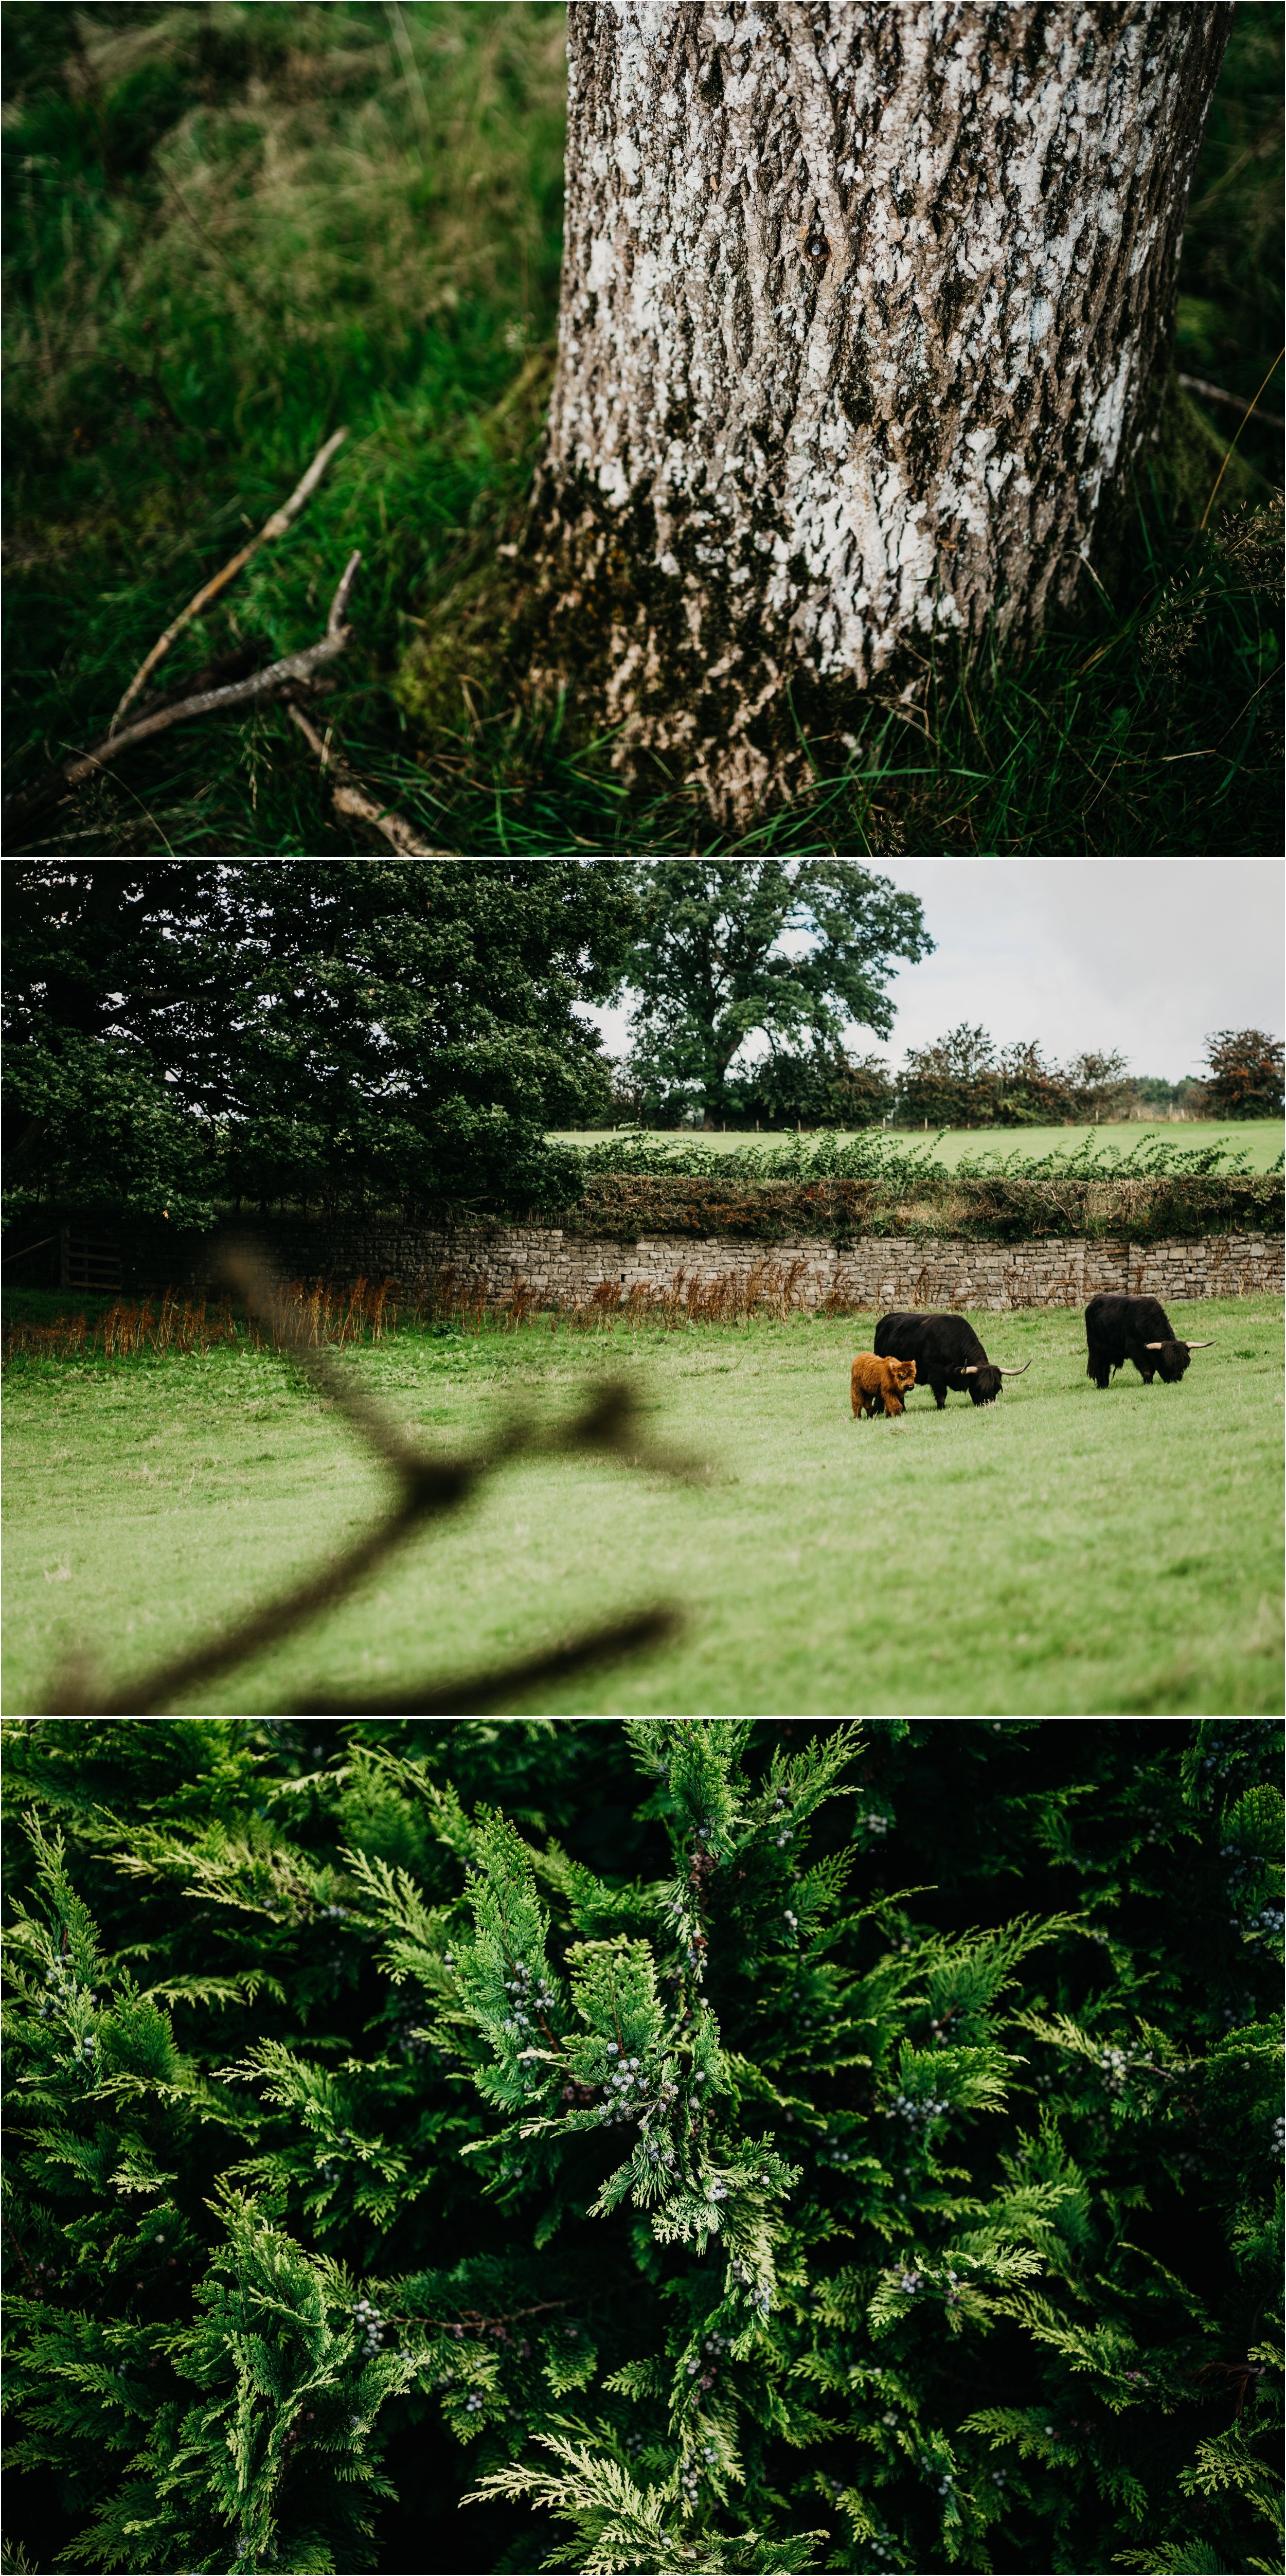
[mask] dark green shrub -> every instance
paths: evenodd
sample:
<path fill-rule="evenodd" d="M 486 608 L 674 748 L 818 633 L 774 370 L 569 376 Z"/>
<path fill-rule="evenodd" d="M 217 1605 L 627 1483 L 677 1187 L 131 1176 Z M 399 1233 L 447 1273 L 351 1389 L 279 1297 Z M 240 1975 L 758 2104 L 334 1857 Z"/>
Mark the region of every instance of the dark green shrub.
<path fill-rule="evenodd" d="M 1255 1722 L 823 1726 L 815 1741 L 787 1722 L 248 1723 L 179 1720 L 14 1724 L 8 1744 L 10 1976 L 8 2086 L 13 2565 L 91 2569 L 530 2569 L 543 2563 L 609 2571 L 1275 2568 L 1281 2101 L 1272 2019 L 1280 1950 L 1278 1728 Z"/>

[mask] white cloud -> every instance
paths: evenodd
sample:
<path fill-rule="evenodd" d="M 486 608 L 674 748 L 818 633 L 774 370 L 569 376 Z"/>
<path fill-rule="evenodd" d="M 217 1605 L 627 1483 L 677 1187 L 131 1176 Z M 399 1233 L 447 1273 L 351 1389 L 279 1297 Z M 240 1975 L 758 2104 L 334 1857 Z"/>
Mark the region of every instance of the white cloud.
<path fill-rule="evenodd" d="M 1200 1070 L 1206 1034 L 1217 1028 L 1255 1026 L 1282 1032 L 1283 870 L 1275 860 L 945 860 L 880 862 L 880 872 L 921 898 L 936 954 L 916 966 L 901 968 L 892 990 L 898 1006 L 890 1052 L 895 1061 L 963 1020 L 987 1027 L 999 1044 L 1036 1038 L 1050 1057 L 1066 1059 L 1085 1048 L 1121 1050 L 1133 1071 L 1175 1081 Z"/>
<path fill-rule="evenodd" d="M 1036 1038 L 1049 1058 L 1066 1060 L 1085 1049 L 1120 1050 L 1134 1072 L 1174 1081 L 1200 1071 L 1206 1034 L 1217 1028 L 1255 1026 L 1282 1033 L 1283 869 L 1273 860 L 879 860 L 874 870 L 921 899 L 936 953 L 917 965 L 900 965 L 889 989 L 897 1014 L 887 1047 L 867 1030 L 853 1033 L 859 1052 L 886 1052 L 893 1064 L 962 1021 L 985 1026 L 999 1045 Z M 587 1011 L 614 1056 L 628 1046 L 628 1007 Z"/>

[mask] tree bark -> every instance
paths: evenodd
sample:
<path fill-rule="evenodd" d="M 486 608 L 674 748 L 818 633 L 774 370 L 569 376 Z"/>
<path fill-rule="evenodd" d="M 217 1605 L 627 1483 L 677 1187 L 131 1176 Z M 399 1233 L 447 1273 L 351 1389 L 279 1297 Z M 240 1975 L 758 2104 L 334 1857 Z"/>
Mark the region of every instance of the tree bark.
<path fill-rule="evenodd" d="M 1230 5 L 997 5 L 979 0 L 576 0 L 570 9 L 567 207 L 558 369 L 529 538 L 543 607 L 532 678 L 620 729 L 615 758 L 634 767 L 650 753 L 697 785 L 730 825 L 810 774 L 800 736 L 842 738 L 872 687 L 913 700 L 936 636 L 1031 636 L 1050 602 L 1071 598 L 1104 486 L 1148 430 L 1147 388 L 1171 315 L 1188 184 L 1232 15 Z"/>

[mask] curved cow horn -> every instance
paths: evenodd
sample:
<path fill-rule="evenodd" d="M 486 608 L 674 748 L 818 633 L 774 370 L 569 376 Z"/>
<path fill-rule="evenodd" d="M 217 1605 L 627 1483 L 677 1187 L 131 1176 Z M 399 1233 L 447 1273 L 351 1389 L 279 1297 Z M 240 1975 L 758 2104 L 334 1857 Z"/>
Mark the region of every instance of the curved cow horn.
<path fill-rule="evenodd" d="M 1025 1373 L 1032 1363 L 1030 1360 L 1020 1368 L 1000 1368 L 1000 1375 L 1016 1375 Z"/>
<path fill-rule="evenodd" d="M 971 1374 L 978 1373 L 979 1364 L 969 1364 L 962 1367 L 961 1374 Z"/>
<path fill-rule="evenodd" d="M 1199 1342 L 1187 1341 L 1184 1346 L 1190 1351 L 1214 1346 L 1213 1339 Z"/>
<path fill-rule="evenodd" d="M 1150 1350 L 1159 1350 L 1166 1346 L 1161 1340 L 1145 1343 L 1144 1347 Z"/>

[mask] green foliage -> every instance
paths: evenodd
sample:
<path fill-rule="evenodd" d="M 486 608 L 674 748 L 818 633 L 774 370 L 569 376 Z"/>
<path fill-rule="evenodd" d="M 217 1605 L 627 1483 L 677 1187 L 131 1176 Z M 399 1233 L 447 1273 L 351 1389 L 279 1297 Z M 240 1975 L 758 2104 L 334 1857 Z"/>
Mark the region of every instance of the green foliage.
<path fill-rule="evenodd" d="M 920 1190 L 936 1180 L 992 1177 L 1193 1178 L 1249 1173 L 1253 1167 L 1245 1147 L 1221 1138 L 1181 1143 L 1175 1137 L 1145 1130 L 1136 1136 L 1127 1127 L 1128 1146 L 1092 1131 L 1038 1156 L 1017 1146 L 1002 1154 L 987 1142 L 965 1144 L 948 1166 L 939 1160 L 940 1134 L 921 1139 L 896 1130 L 841 1138 L 829 1132 L 718 1145 L 697 1137 L 620 1130 L 577 1149 L 586 1181 L 609 1176 L 730 1178 L 756 1184 L 778 1179 L 804 1184 L 834 1179 L 879 1179 L 891 1189 Z"/>
<path fill-rule="evenodd" d="M 565 74 L 561 9 L 539 1 L 386 9 L 359 1 L 190 7 L 91 5 L 7 10 L 6 244 L 9 275 L 9 782 L 20 785 L 101 731 L 129 676 L 180 607 L 284 498 L 325 436 L 342 421 L 351 433 L 302 519 L 179 641 L 166 666 L 177 683 L 231 654 L 262 661 L 313 643 L 349 549 L 361 548 L 356 641 L 338 666 L 325 717 L 362 771 L 436 843 L 473 854 L 730 854 L 680 781 L 631 795 L 613 770 L 611 741 L 573 742 L 558 708 L 533 717 L 503 656 L 513 601 L 508 561 L 538 452 L 557 308 Z M 1119 485 L 1089 576 L 1026 661 L 992 650 L 970 674 L 936 645 L 917 708 L 854 701 L 851 748 L 816 740 L 814 791 L 750 827 L 742 855 L 1274 852 L 1278 844 L 1280 618 L 1227 551 L 1195 538 L 1240 415 L 1172 383 L 1158 438 Z M 1176 366 L 1251 401 L 1280 346 L 1281 7 L 1237 10 L 1192 189 L 1180 284 Z M 353 855 L 314 761 L 280 707 L 163 734 L 34 828 L 43 845 L 120 855 Z M 1267 504 L 1281 468 L 1274 431 L 1252 419 L 1241 430 L 1209 526 Z M 1203 595 L 1200 624 L 1180 638 L 1193 570 Z M 1157 616 L 1173 647 L 1149 660 Z M 1280 369 L 1262 401 L 1281 416 Z"/>
<path fill-rule="evenodd" d="M 898 1088 L 898 1114 L 911 1126 L 926 1121 L 936 1127 L 966 1126 L 1043 1127 L 1060 1123 L 1079 1124 L 1118 1112 L 1128 1092 L 1125 1057 L 1087 1052 L 1065 1069 L 1045 1063 L 1038 1042 L 1016 1044 L 998 1051 L 986 1030 L 962 1024 L 928 1048 L 910 1050 Z"/>
<path fill-rule="evenodd" d="M 583 1114 L 604 1096 L 597 1037 L 573 1006 L 610 993 L 623 960 L 632 896 L 627 872 L 594 870 L 575 860 L 531 866 L 369 862 L 215 868 L 170 861 L 151 867 L 32 865 L 11 869 L 7 1080 L 20 1135 L 12 1178 L 16 1206 L 87 1205 L 179 1217 L 212 1214 L 211 1199 L 266 1201 L 285 1192 L 328 1209 L 373 1198 L 413 1206 L 480 1198 L 548 1203 L 564 1193 L 575 1167 L 544 1135 L 561 1114 Z"/>
<path fill-rule="evenodd" d="M 1262 391 L 1263 409 L 1280 420 L 1285 410 L 1281 356 L 1283 303 L 1281 230 L 1278 218 L 1283 182 L 1283 126 L 1280 112 L 1284 13 L 1279 0 L 1239 12 L 1209 112 L 1188 209 L 1179 282 L 1176 357 L 1179 368 L 1214 382 L 1248 404 Z M 1280 432 L 1252 417 L 1242 434 L 1241 447 L 1262 474 L 1281 483 Z M 1236 425 L 1236 415 L 1196 397 L 1207 418 L 1226 437 Z"/>
<path fill-rule="evenodd" d="M 205 1139 L 143 1058 L 119 1040 L 64 1028 L 55 1043 L 14 1048 L 6 1072 L 6 1122 L 16 1134 L 15 1152 L 8 1162 L 9 1202 L 15 1214 L 42 1202 L 119 1218 L 160 1219 L 197 1226 L 212 1223 L 211 1170 Z"/>
<path fill-rule="evenodd" d="M 1280 1115 L 1283 1103 L 1283 1043 L 1262 1030 L 1221 1031 L 1208 1040 L 1209 1073 L 1205 1087 L 1211 1114 L 1240 1120 Z"/>
<path fill-rule="evenodd" d="M 896 1089 L 883 1060 L 870 1054 L 855 1058 L 847 1049 L 815 1047 L 811 1056 L 772 1054 L 757 1064 L 742 1097 L 741 1115 L 747 1122 L 752 1116 L 770 1126 L 803 1123 L 859 1130 L 879 1125 L 895 1109 Z"/>
<path fill-rule="evenodd" d="M 1142 1134 L 1124 1150 L 1092 1130 L 1078 1142 L 1038 1156 L 967 1148 L 948 1169 L 935 1158 L 939 1138 L 913 1142 L 895 1133 L 871 1130 L 843 1140 L 826 1131 L 719 1150 L 692 1139 L 649 1138 L 626 1130 L 578 1150 L 583 1192 L 561 1214 L 566 1231 L 634 1240 L 648 1231 L 708 1238 L 722 1234 L 763 1239 L 829 1234 L 841 1248 L 859 1236 L 960 1236 L 977 1239 L 1128 1236 L 1129 1240 L 1282 1228 L 1281 1170 L 1252 1175 L 1247 1154 L 1221 1141 L 1181 1146 L 1170 1137 Z"/>
<path fill-rule="evenodd" d="M 12 2567 L 228 2570 L 571 2567 L 591 2576 L 788 2576 L 788 2570 L 1268 2569 L 1277 2563 L 1280 2077 L 1272 2011 L 1282 1915 L 1260 1899 L 1280 1852 L 1280 1729 L 1264 1723 L 824 1727 L 810 1742 L 777 1722 L 38 1722 L 9 1727 L 7 2083 Z"/>

